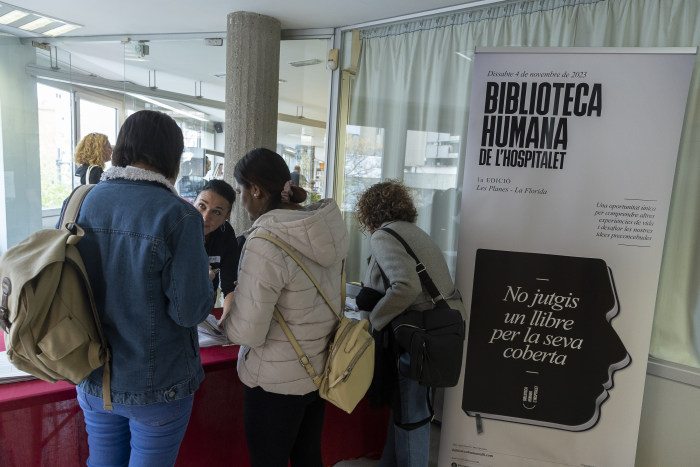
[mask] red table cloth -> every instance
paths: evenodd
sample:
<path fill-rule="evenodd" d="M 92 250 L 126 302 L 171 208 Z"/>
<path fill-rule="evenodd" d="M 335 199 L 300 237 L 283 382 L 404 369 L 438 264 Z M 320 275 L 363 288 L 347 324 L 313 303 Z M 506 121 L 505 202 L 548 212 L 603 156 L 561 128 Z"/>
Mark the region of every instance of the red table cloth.
<path fill-rule="evenodd" d="M 83 415 L 77 402 L 74 386 L 64 382 L 52 384 L 37 380 L 0 385 L 0 467 L 57 467 L 84 466 L 89 453 Z M 243 426 L 243 385 L 238 378 L 236 368 L 238 346 L 222 347 L 201 348 L 201 357 L 206 376 L 195 395 L 194 407 L 185 437 L 181 446 L 176 466 L 216 466 L 245 467 L 250 466 Z M 386 410 L 379 412 L 371 410 L 366 399 L 349 415 L 327 402 L 322 444 L 324 465 L 331 466 L 340 461 L 362 457 L 379 458 L 385 442 L 389 414 Z M 4 350 L 4 339 L 0 344 L 0 350 Z"/>

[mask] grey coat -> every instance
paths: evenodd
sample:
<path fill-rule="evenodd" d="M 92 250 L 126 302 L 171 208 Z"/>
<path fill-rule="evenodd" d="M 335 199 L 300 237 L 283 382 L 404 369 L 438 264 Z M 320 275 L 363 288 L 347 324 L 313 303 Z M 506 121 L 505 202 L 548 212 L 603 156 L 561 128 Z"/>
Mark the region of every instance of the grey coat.
<path fill-rule="evenodd" d="M 402 244 L 389 233 L 378 230 L 371 235 L 372 255 L 364 279 L 364 285 L 386 294 L 375 307 L 370 316 L 370 321 L 373 327 L 380 330 L 396 317 L 407 309 L 424 311 L 433 308 L 431 297 L 422 285 L 416 271 L 416 262 L 408 254 Z M 454 285 L 442 251 L 429 235 L 414 224 L 403 221 L 392 221 L 383 223 L 382 227 L 389 227 L 401 236 L 408 244 L 422 263 L 439 291 L 446 299 L 450 307 L 460 311 L 466 320 L 466 313 L 459 294 Z M 385 288 L 378 265 L 382 268 L 390 283 L 389 289 Z"/>

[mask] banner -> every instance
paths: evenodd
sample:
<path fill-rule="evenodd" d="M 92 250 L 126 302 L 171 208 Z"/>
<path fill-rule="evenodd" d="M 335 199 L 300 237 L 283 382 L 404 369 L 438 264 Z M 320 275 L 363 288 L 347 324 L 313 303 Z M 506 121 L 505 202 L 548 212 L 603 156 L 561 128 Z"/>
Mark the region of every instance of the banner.
<path fill-rule="evenodd" d="M 456 283 L 469 313 L 464 369 L 459 386 L 446 390 L 439 466 L 528 467 L 532 466 L 633 467 L 634 463 L 654 308 L 679 142 L 696 48 L 476 48 L 465 165 Z"/>

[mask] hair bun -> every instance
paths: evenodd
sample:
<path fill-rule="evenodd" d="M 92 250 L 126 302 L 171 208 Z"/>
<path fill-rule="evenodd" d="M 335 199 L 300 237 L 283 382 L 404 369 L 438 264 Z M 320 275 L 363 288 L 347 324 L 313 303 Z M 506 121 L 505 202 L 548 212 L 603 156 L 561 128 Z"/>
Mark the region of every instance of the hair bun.
<path fill-rule="evenodd" d="M 297 204 L 304 202 L 307 198 L 307 192 L 302 188 L 297 186 L 293 186 L 291 187 L 292 191 L 292 196 L 290 197 L 290 201 Z"/>

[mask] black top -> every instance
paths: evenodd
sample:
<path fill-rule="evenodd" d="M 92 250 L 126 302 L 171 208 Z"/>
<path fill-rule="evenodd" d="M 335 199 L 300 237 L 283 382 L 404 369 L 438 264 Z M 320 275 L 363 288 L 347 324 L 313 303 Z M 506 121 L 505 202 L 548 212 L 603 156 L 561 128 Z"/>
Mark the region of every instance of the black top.
<path fill-rule="evenodd" d="M 212 281 L 215 289 L 219 286 L 219 278 L 221 278 L 221 290 L 224 296 L 233 291 L 235 288 L 234 282 L 237 281 L 237 272 L 240 255 L 240 250 L 233 227 L 228 222 L 224 222 L 225 229 L 217 228 L 209 234 L 209 238 L 205 240 L 205 248 L 209 257 L 212 269 L 220 269 L 219 275 Z"/>
<path fill-rule="evenodd" d="M 93 168 L 90 172 L 90 179 L 87 183 L 92 184 L 98 184 L 104 171 L 100 166 L 93 166 Z M 81 182 L 82 186 L 86 184 L 86 177 L 87 171 L 90 166 L 88 164 L 84 164 L 76 168 L 75 175 L 76 176 L 80 177 Z"/>

